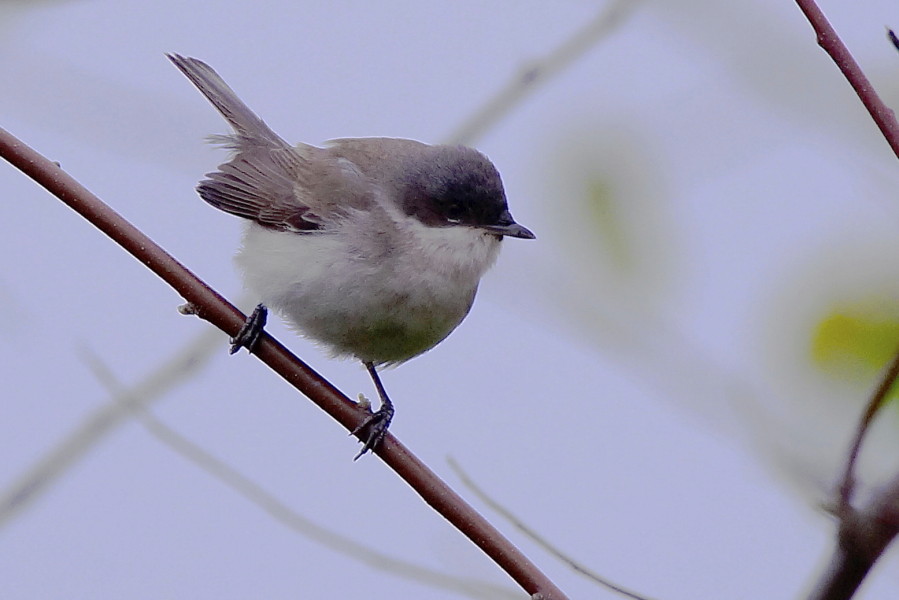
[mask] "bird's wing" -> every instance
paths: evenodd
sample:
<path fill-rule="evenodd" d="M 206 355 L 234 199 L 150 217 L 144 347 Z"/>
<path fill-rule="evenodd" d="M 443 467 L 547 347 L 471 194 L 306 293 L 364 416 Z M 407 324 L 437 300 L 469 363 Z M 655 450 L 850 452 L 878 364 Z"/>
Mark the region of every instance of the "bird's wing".
<path fill-rule="evenodd" d="M 225 118 L 234 130 L 234 135 L 212 136 L 213 141 L 233 150 L 233 157 L 197 185 L 198 192 L 205 201 L 218 209 L 256 222 L 271 229 L 299 232 L 315 231 L 350 207 L 360 208 L 369 204 L 374 191 L 352 161 L 322 149 L 302 144 L 292 148 L 247 106 L 210 66 L 199 60 L 173 54 L 168 57 Z"/>
<path fill-rule="evenodd" d="M 271 229 L 300 232 L 321 229 L 323 218 L 330 216 L 323 211 L 315 212 L 314 192 L 306 182 L 311 180 L 310 166 L 307 160 L 294 148 L 275 149 L 259 147 L 238 151 L 230 161 L 219 166 L 219 170 L 208 174 L 198 186 L 197 191 L 203 200 L 218 209 L 251 220 Z"/>

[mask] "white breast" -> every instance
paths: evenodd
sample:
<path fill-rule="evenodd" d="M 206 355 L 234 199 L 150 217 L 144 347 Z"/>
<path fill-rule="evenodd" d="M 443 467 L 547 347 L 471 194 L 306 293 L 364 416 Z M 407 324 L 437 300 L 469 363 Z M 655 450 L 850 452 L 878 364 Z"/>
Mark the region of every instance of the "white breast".
<path fill-rule="evenodd" d="M 272 231 L 251 223 L 245 233 L 243 247 L 236 259 L 247 286 L 268 306 L 286 318 L 299 332 L 326 345 L 336 355 L 349 355 L 379 363 L 399 363 L 431 348 L 447 336 L 467 315 L 481 276 L 495 261 L 501 244 L 498 237 L 464 226 L 432 228 L 411 219 L 399 219 L 394 215 L 387 224 L 384 214 L 358 213 L 329 233 L 293 233 Z"/>

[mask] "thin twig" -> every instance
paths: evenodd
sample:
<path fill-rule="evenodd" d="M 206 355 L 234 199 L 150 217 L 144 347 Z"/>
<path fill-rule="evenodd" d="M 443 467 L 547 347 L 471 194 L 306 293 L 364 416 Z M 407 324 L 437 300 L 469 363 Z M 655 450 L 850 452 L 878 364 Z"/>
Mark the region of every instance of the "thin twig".
<path fill-rule="evenodd" d="M 625 597 L 635 600 L 652 600 L 647 596 L 641 595 L 615 583 L 593 571 L 581 563 L 564 553 L 525 523 L 504 506 L 487 494 L 461 467 L 451 456 L 448 460 L 449 465 L 460 479 L 462 483 L 482 501 L 516 528 L 546 551 L 567 565 L 573 570 L 602 586 Z"/>
<path fill-rule="evenodd" d="M 463 144 L 470 144 L 520 103 L 527 94 L 532 93 L 543 83 L 569 66 L 617 27 L 630 12 L 639 4 L 639 0 L 614 0 L 601 9 L 597 16 L 546 56 L 526 67 L 480 109 L 460 126 L 449 137 L 448 143 Z"/>
<path fill-rule="evenodd" d="M 899 532 L 899 524 L 896 519 L 899 502 L 899 476 L 890 485 L 875 493 L 869 507 L 861 511 L 854 508 L 851 503 L 855 485 L 855 467 L 865 438 L 876 415 L 885 404 L 889 393 L 899 377 L 899 352 L 897 352 L 883 374 L 863 413 L 855 432 L 838 491 L 838 505 L 836 511 L 839 523 L 836 547 L 829 566 L 808 600 L 849 600 L 855 593 L 873 566 Z"/>
<path fill-rule="evenodd" d="M 197 309 L 197 314 L 231 336 L 237 335 L 244 321 L 244 315 L 131 224 L 106 205 L 56 165 L 36 152 L 4 130 L 0 128 L 0 155 L 60 199 L 134 256 L 172 287 Z M 491 558 L 531 595 L 540 594 L 547 600 L 559 600 L 567 598 L 558 587 L 490 524 L 392 436 L 388 434 L 376 454 L 419 494 L 430 505 Z M 254 350 L 253 354 L 351 432 L 366 418 L 367 414 L 267 333 Z"/>
<path fill-rule="evenodd" d="M 817 42 L 831 57 L 859 97 L 895 154 L 899 158 L 899 126 L 894 113 L 878 96 L 871 83 L 840 38 L 814 0 L 796 0 L 797 4 L 809 21 L 817 35 Z"/>
<path fill-rule="evenodd" d="M 899 351 L 897 351 L 889 365 L 885 370 L 877 387 L 869 399 L 858 425 L 848 455 L 844 471 L 838 490 L 839 498 L 838 515 L 850 510 L 852 497 L 855 485 L 855 468 L 860 452 L 863 441 L 875 417 L 886 402 L 887 396 L 899 376 Z"/>
<path fill-rule="evenodd" d="M 145 408 L 154 399 L 161 396 L 202 368 L 212 354 L 210 348 L 222 348 L 223 341 L 220 332 L 207 327 L 198 337 L 156 368 L 131 389 L 126 402 L 108 404 L 96 410 L 14 482 L 0 494 L 0 527 L 4 526 L 39 497 L 67 470 L 102 439 L 122 423 L 131 418 L 132 412 Z"/>
<path fill-rule="evenodd" d="M 899 352 L 897 352 L 883 374 L 865 409 L 856 429 L 838 490 L 838 505 L 836 511 L 839 522 L 836 547 L 829 566 L 808 600 L 848 600 L 853 596 L 873 566 L 899 532 L 899 524 L 896 519 L 899 502 L 899 477 L 890 485 L 876 492 L 868 508 L 861 511 L 854 508 L 851 503 L 855 485 L 855 469 L 863 442 L 876 415 L 885 404 L 890 391 L 899 377 Z"/>

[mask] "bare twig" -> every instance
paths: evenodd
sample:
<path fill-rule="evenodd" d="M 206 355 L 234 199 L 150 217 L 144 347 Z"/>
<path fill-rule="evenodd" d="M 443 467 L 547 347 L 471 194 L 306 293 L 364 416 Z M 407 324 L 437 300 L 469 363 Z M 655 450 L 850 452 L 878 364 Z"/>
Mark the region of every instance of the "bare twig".
<path fill-rule="evenodd" d="M 857 427 L 850 449 L 841 481 L 838 488 L 839 502 L 837 510 L 839 515 L 851 509 L 851 501 L 855 485 L 855 468 L 860 452 L 863 441 L 876 415 L 886 402 L 887 396 L 899 376 L 899 351 L 897 351 L 889 365 L 885 370 L 878 385 L 867 404 Z"/>
<path fill-rule="evenodd" d="M 106 435 L 132 416 L 133 411 L 145 408 L 147 404 L 195 373 L 211 355 L 210 347 L 222 348 L 221 334 L 210 327 L 192 342 L 156 368 L 141 382 L 133 387 L 126 401 L 105 405 L 94 412 L 63 440 L 31 467 L 0 495 L 0 528 L 6 524 L 34 501 L 73 464 L 79 460 Z"/>
<path fill-rule="evenodd" d="M 828 21 L 814 0 L 796 0 L 797 4 L 811 24 L 817 36 L 817 42 L 831 57 L 859 97 L 895 154 L 899 158 L 899 124 L 892 109 L 885 105 L 860 67 Z"/>
<path fill-rule="evenodd" d="M 0 128 L 0 155 L 80 214 L 139 260 L 172 287 L 197 309 L 197 314 L 231 336 L 236 335 L 245 321 L 239 310 L 225 300 L 145 235 L 106 205 L 56 165 L 33 150 L 4 130 Z M 563 592 L 501 534 L 393 437 L 388 434 L 376 454 L 419 494 L 431 506 L 479 547 L 531 595 L 540 594 L 547 600 L 560 600 L 566 598 Z M 257 357 L 351 432 L 369 415 L 266 333 L 253 351 Z"/>
<path fill-rule="evenodd" d="M 470 144 L 503 117 L 527 95 L 537 89 L 539 85 L 566 68 L 590 49 L 601 39 L 615 29 L 620 22 L 639 4 L 639 0 L 613 0 L 602 8 L 596 17 L 546 56 L 526 67 L 479 110 L 461 125 L 449 138 L 448 143 Z"/>
<path fill-rule="evenodd" d="M 897 50 L 899 50 L 899 38 L 896 34 L 892 29 L 888 28 L 887 31 L 887 36 L 890 41 Z"/>
<path fill-rule="evenodd" d="M 509 510 L 489 495 L 475 483 L 454 459 L 450 457 L 448 462 L 463 484 L 469 489 L 482 501 L 516 528 L 546 551 L 567 565 L 573 570 L 613 592 L 634 600 L 652 600 L 648 597 L 639 594 L 612 582 L 608 579 L 596 573 L 560 550 L 516 516 Z"/>

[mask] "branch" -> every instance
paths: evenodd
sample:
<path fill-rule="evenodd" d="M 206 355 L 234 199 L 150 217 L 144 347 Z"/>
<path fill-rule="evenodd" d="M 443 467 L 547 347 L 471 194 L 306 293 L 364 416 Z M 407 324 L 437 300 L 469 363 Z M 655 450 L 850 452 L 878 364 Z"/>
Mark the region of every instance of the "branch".
<path fill-rule="evenodd" d="M 876 492 L 867 509 L 859 511 L 852 506 L 851 501 L 855 486 L 855 468 L 863 441 L 876 415 L 885 404 L 887 395 L 899 377 L 899 351 L 887 368 L 866 406 L 855 433 L 847 459 L 842 480 L 838 489 L 838 504 L 835 512 L 839 520 L 839 528 L 836 548 L 824 576 L 810 596 L 808 600 L 850 600 L 876 562 L 899 532 L 899 475 L 885 489 Z"/>
<path fill-rule="evenodd" d="M 854 472 L 863 441 L 875 417 L 885 403 L 889 392 L 899 377 L 899 351 L 898 351 L 885 371 L 878 385 L 867 404 L 857 427 L 855 435 L 850 448 L 843 476 L 838 489 L 839 499 L 837 511 L 840 515 L 851 509 L 851 501 L 855 485 L 855 477 Z"/>
<path fill-rule="evenodd" d="M 830 55 L 859 97 L 895 154 L 899 158 L 899 124 L 892 109 L 885 105 L 860 67 L 819 8 L 813 0 L 795 0 L 798 6 L 808 19 L 817 35 L 817 44 Z"/>
<path fill-rule="evenodd" d="M 886 488 L 875 493 L 868 507 L 863 510 L 856 510 L 851 503 L 855 485 L 855 469 L 863 442 L 874 419 L 886 402 L 887 395 L 899 377 L 899 351 L 897 351 L 866 406 L 851 444 L 838 492 L 836 514 L 840 521 L 836 550 L 824 576 L 809 596 L 809 600 L 848 600 L 853 596 L 873 566 L 899 532 L 899 475 Z M 796 0 L 797 4 L 811 24 L 817 35 L 817 42 L 832 58 L 857 94 L 898 158 L 899 156 L 899 127 L 894 112 L 884 104 L 863 72 L 814 0 Z M 899 50 L 899 41 L 893 31 L 888 29 L 888 38 Z"/>
<path fill-rule="evenodd" d="M 896 476 L 886 487 L 876 493 L 866 508 L 860 511 L 850 508 L 840 515 L 840 527 L 835 551 L 824 577 L 809 596 L 807 600 L 848 600 L 852 598 L 873 566 L 899 532 L 899 476 Z"/>
<path fill-rule="evenodd" d="M 509 112 L 514 107 L 520 103 L 527 94 L 531 93 L 547 80 L 561 72 L 595 45 L 605 36 L 612 32 L 637 5 L 640 0 L 614 0 L 602 8 L 597 16 L 546 56 L 526 67 L 493 96 L 484 106 L 470 117 L 449 136 L 447 143 L 469 145 Z"/>
<path fill-rule="evenodd" d="M 135 411 L 145 410 L 152 401 L 196 373 L 212 355 L 211 347 L 221 348 L 221 336 L 214 329 L 205 329 L 196 339 L 156 368 L 139 383 L 130 389 L 127 399 L 117 403 L 106 404 L 93 412 L 47 454 L 40 459 L 11 485 L 0 493 L 0 529 L 4 526 L 39 497 L 68 469 L 98 443 L 100 439 L 132 416 Z"/>
<path fill-rule="evenodd" d="M 244 321 L 244 315 L 136 228 L 97 198 L 56 165 L 27 146 L 4 130 L 0 128 L 0 155 L 76 211 L 154 272 L 197 309 L 197 314 L 231 336 L 236 335 Z M 539 594 L 546 600 L 563 600 L 567 597 L 528 559 L 480 515 L 392 436 L 388 434 L 376 454 L 405 481 L 431 506 L 480 548 L 532 596 Z M 269 335 L 265 334 L 253 352 L 258 358 L 351 432 L 369 415 Z"/>

